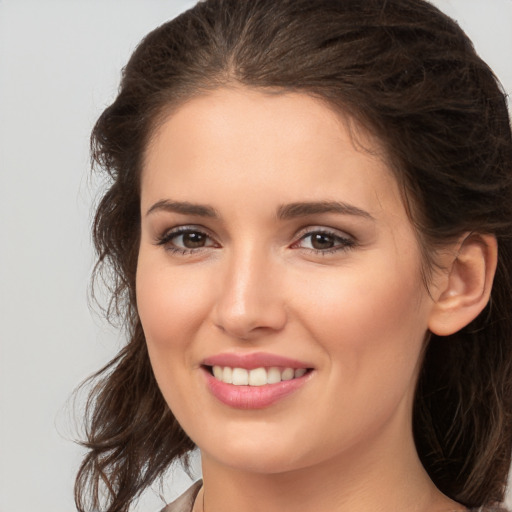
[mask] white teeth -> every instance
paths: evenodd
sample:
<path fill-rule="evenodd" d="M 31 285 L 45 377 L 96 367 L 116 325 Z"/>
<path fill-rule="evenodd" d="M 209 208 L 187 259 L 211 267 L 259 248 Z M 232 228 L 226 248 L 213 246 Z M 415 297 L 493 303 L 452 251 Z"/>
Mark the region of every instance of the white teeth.
<path fill-rule="evenodd" d="M 212 369 L 214 377 L 218 380 L 228 384 L 239 385 L 261 386 L 265 385 L 278 383 L 282 381 L 286 381 L 301 377 L 307 373 L 307 368 L 301 368 L 296 369 L 290 368 L 282 368 L 274 367 L 266 368 L 262 367 L 250 370 L 242 368 L 221 367 L 216 365 Z"/>
<path fill-rule="evenodd" d="M 267 370 L 267 380 L 268 384 L 272 384 L 277 383 L 281 381 L 281 371 L 278 369 L 280 368 L 272 367 Z"/>
<path fill-rule="evenodd" d="M 261 386 L 267 384 L 267 371 L 263 368 L 258 368 L 249 371 L 249 385 L 254 386 Z"/>
<path fill-rule="evenodd" d="M 290 368 L 285 368 L 281 375 L 281 379 L 285 381 L 290 380 L 292 380 L 294 377 L 294 369 Z"/>
<path fill-rule="evenodd" d="M 229 384 L 233 382 L 233 369 L 230 367 L 224 367 L 222 381 Z"/>
<path fill-rule="evenodd" d="M 232 377 L 232 384 L 237 385 L 248 385 L 249 383 L 249 374 L 248 370 L 241 368 L 233 368 Z"/>

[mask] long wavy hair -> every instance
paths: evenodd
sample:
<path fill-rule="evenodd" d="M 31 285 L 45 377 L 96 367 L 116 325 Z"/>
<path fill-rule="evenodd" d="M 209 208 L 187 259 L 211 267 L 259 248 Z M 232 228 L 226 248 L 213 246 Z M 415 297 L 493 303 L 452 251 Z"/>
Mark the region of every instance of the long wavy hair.
<path fill-rule="evenodd" d="M 127 334 L 127 343 L 115 358 L 94 376 L 87 407 L 85 447 L 89 448 L 76 478 L 75 497 L 79 511 L 127 512 L 133 500 L 176 460 L 185 458 L 194 447 L 161 396 L 151 368 L 135 301 L 135 277 L 140 233 L 140 174 L 144 153 L 156 127 L 176 107 L 196 95 L 233 83 L 252 88 L 271 88 L 314 95 L 356 119 L 381 140 L 402 191 L 425 256 L 425 268 L 432 264 L 432 249 L 471 231 L 496 235 L 499 247 L 498 266 L 489 306 L 470 325 L 449 337 L 430 336 L 417 386 L 413 415 L 414 436 L 420 459 L 434 483 L 449 497 L 469 507 L 497 504 L 503 500 L 512 446 L 512 139 L 505 94 L 489 67 L 478 57 L 469 39 L 456 23 L 424 0 L 206 0 L 145 36 L 124 69 L 118 96 L 99 118 L 92 133 L 91 148 L 96 168 L 107 176 L 110 184 L 96 211 L 92 234 L 98 256 L 96 275 L 109 283 L 112 300 L 106 314 L 119 319 Z"/>

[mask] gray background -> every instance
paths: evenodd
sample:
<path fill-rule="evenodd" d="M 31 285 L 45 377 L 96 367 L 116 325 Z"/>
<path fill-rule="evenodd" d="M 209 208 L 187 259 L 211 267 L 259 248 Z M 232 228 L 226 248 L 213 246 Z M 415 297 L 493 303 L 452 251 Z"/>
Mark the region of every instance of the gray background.
<path fill-rule="evenodd" d="M 121 337 L 87 306 L 88 281 L 93 262 L 89 231 L 92 204 L 96 197 L 99 184 L 89 178 L 88 137 L 94 120 L 114 97 L 121 68 L 143 35 L 195 2 L 180 0 L 0 0 L 0 440 L 0 512 L 64 512 L 73 510 L 72 485 L 82 450 L 72 442 L 80 422 L 72 418 L 70 396 L 74 387 L 114 355 L 122 343 Z M 436 4 L 459 21 L 473 39 L 478 50 L 500 77 L 508 92 L 512 92 L 512 0 L 436 0 Z M 148 493 L 135 509 L 141 512 L 149 512 L 161 508 L 160 489 Z M 178 480 L 172 489 L 164 488 L 163 493 L 168 500 L 188 486 L 190 480 L 177 469 Z"/>

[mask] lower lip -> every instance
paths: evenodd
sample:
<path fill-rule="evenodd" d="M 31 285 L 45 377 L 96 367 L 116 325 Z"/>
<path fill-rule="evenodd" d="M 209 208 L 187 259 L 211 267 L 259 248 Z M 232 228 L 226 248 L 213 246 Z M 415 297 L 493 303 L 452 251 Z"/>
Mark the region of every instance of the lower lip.
<path fill-rule="evenodd" d="M 273 384 L 269 384 L 261 386 L 251 386 L 245 385 L 239 386 L 228 384 L 218 380 L 205 368 L 203 368 L 209 390 L 220 402 L 231 407 L 241 409 L 261 409 L 272 405 L 290 395 L 303 386 L 309 379 L 312 373 L 311 371 L 301 377 Z"/>

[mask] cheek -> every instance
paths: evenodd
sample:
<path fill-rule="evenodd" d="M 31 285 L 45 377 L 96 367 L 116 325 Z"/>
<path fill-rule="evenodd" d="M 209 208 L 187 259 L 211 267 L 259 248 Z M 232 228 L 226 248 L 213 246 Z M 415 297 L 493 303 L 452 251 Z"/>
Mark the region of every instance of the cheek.
<path fill-rule="evenodd" d="M 428 311 L 424 298 L 426 294 L 416 265 L 397 265 L 394 272 L 392 266 L 376 265 L 359 272 L 343 269 L 335 279 L 322 280 L 322 286 L 311 285 L 307 287 L 312 292 L 300 295 L 301 305 L 296 307 L 302 312 L 302 321 L 328 354 L 331 361 L 337 361 L 339 371 L 355 380 L 366 378 L 370 374 L 383 374 L 400 369 L 410 374 L 415 370 L 426 332 Z"/>
<path fill-rule="evenodd" d="M 197 280 L 188 279 L 184 271 L 171 271 L 165 262 L 158 262 L 142 253 L 139 258 L 136 285 L 137 306 L 145 337 L 152 368 L 156 379 L 165 399 L 180 423 L 183 419 L 183 411 L 191 411 L 192 416 L 201 414 L 200 406 L 185 399 L 192 391 L 189 387 L 191 373 L 197 367 L 197 359 L 194 355 L 193 344 L 199 324 L 203 321 L 208 299 Z"/>
<path fill-rule="evenodd" d="M 348 439 L 355 439 L 375 431 L 387 420 L 402 403 L 406 409 L 412 407 L 412 401 L 426 329 L 425 316 L 427 310 L 422 304 L 421 281 L 411 279 L 412 273 L 400 280 L 399 273 L 391 277 L 380 278 L 381 272 L 369 272 L 354 278 L 344 277 L 326 284 L 314 294 L 303 294 L 302 299 L 303 325 L 307 325 L 310 335 L 322 348 L 326 356 L 323 360 L 326 379 L 323 384 L 324 396 L 316 398 L 323 406 L 332 427 L 328 430 L 333 439 L 338 439 L 340 431 Z"/>
<path fill-rule="evenodd" d="M 136 286 L 137 294 L 137 307 L 149 347 L 159 350 L 173 350 L 186 343 L 189 338 L 188 334 L 193 331 L 202 320 L 207 311 L 209 300 L 206 286 L 201 276 L 190 277 L 185 270 L 172 271 L 169 266 L 150 259 L 141 254 L 138 265 Z"/>

